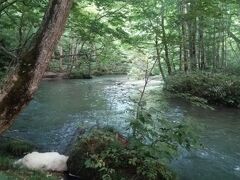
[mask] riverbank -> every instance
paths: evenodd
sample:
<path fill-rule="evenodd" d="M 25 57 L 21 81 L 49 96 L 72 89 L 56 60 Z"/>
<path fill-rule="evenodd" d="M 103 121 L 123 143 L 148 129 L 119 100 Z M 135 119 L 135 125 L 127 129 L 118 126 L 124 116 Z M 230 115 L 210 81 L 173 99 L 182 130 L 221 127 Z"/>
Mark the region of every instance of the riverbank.
<path fill-rule="evenodd" d="M 43 80 L 53 80 L 70 79 L 91 79 L 95 77 L 108 76 L 122 76 L 127 74 L 121 73 L 115 73 L 111 74 L 103 73 L 93 72 L 93 74 L 91 74 L 91 75 L 78 72 L 74 72 L 70 73 L 66 72 L 52 72 L 48 71 L 47 73 L 46 71 L 43 77 Z"/>
<path fill-rule="evenodd" d="M 190 100 L 195 100 L 200 103 L 202 102 L 207 104 L 205 105 L 223 106 L 236 108 L 240 108 L 240 81 L 238 76 L 224 74 L 218 73 L 198 72 L 194 72 L 188 74 L 182 73 L 171 76 L 168 77 L 165 84 L 164 89 L 169 92 L 175 95 L 179 95 L 180 97 L 184 97 Z"/>

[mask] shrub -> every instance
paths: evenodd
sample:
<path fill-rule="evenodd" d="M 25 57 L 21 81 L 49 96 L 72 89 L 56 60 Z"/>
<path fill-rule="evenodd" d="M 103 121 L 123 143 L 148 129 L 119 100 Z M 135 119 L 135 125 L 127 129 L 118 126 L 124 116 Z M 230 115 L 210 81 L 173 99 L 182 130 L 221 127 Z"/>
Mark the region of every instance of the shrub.
<path fill-rule="evenodd" d="M 207 103 L 215 105 L 223 105 L 233 107 L 240 107 L 240 80 L 237 76 L 231 75 L 221 74 L 199 73 L 192 73 L 190 74 L 179 74 L 172 76 L 168 77 L 165 85 L 164 89 L 172 93 L 178 93 L 183 94 L 190 95 L 194 97 L 201 98 L 207 101 Z"/>
<path fill-rule="evenodd" d="M 167 169 L 165 165 L 161 164 L 158 159 L 151 155 L 148 151 L 144 151 L 144 148 L 140 148 L 135 141 L 130 139 L 126 140 L 128 143 L 126 144 L 121 142 L 116 136 L 117 132 L 110 130 L 103 129 L 101 130 L 94 130 L 86 136 L 78 140 L 73 150 L 70 154 L 69 159 L 67 163 L 68 167 L 70 173 L 78 176 L 82 179 L 115 179 L 113 180 L 122 179 L 137 179 L 141 180 L 148 179 L 159 179 L 157 180 L 166 179 L 173 179 L 172 173 Z"/>

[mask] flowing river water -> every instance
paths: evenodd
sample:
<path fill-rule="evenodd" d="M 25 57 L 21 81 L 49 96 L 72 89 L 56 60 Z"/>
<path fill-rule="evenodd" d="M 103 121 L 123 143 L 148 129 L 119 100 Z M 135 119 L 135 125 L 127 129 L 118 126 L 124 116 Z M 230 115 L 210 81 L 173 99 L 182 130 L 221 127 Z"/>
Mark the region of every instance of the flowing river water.
<path fill-rule="evenodd" d="M 75 133 L 79 127 L 83 129 L 95 126 L 104 126 L 106 125 L 113 126 L 123 133 L 128 125 L 128 119 L 132 117 L 131 109 L 133 104 L 129 97 L 136 94 L 136 89 L 140 88 L 141 82 L 128 81 L 126 76 L 107 76 L 90 80 L 71 80 L 43 81 L 39 89 L 34 98 L 26 109 L 21 113 L 13 127 L 6 133 L 6 136 L 25 139 L 35 144 L 44 151 L 54 151 L 63 152 L 68 148 L 70 139 L 74 137 Z M 198 133 L 200 140 L 204 147 L 200 149 L 189 152 L 183 152 L 180 157 L 172 161 L 170 166 L 177 174 L 179 179 L 186 180 L 235 180 L 240 179 L 240 110 L 223 108 L 213 111 L 191 106 L 181 100 L 170 100 L 162 99 L 168 107 L 166 112 L 168 116 L 175 119 L 181 118 L 186 118 L 195 123 L 200 125 L 201 129 Z M 150 84 L 150 88 L 159 86 L 159 83 L 154 81 Z"/>

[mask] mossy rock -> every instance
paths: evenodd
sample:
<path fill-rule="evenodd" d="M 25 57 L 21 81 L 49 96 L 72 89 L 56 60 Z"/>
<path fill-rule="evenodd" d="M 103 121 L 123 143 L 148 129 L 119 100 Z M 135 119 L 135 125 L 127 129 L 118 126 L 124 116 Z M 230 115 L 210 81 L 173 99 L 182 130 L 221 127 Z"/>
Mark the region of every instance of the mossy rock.
<path fill-rule="evenodd" d="M 36 148 L 36 147 L 30 143 L 25 141 L 16 139 L 6 138 L 1 137 L 0 140 L 0 151 L 1 153 L 16 157 L 20 157 L 37 149 Z"/>
<path fill-rule="evenodd" d="M 89 134 L 79 139 L 71 153 L 67 162 L 69 173 L 80 177 L 81 179 L 86 180 L 112 179 L 116 180 L 120 179 L 137 180 L 149 180 L 147 179 L 157 180 L 174 179 L 172 173 L 163 165 L 159 163 L 159 161 L 147 154 L 142 153 L 137 148 L 130 145 L 125 145 L 120 141 L 116 137 L 116 132 L 104 129 L 102 130 L 94 130 Z"/>

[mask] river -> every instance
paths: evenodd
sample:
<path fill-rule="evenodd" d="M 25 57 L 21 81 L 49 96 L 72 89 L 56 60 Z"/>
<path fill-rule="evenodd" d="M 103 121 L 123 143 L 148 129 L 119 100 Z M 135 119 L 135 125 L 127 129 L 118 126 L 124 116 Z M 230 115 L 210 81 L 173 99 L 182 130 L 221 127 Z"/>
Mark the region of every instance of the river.
<path fill-rule="evenodd" d="M 133 104 L 129 97 L 136 94 L 136 89 L 140 88 L 141 82 L 130 81 L 124 76 L 104 76 L 106 77 L 97 78 L 90 80 L 72 80 L 42 81 L 41 85 L 34 98 L 29 105 L 20 115 L 11 129 L 5 134 L 8 136 L 25 139 L 37 145 L 43 151 L 53 151 L 64 152 L 68 147 L 70 138 L 71 140 L 79 126 L 82 129 L 94 126 L 113 126 L 120 131 L 125 132 L 128 125 L 128 119 L 132 117 L 131 111 Z M 186 118 L 195 123 L 197 122 L 202 128 L 198 133 L 201 142 L 204 146 L 203 148 L 189 152 L 183 152 L 180 157 L 172 161 L 170 166 L 177 174 L 180 180 L 235 180 L 240 179 L 240 111 L 235 109 L 220 108 L 213 111 L 192 106 L 180 100 L 171 100 L 163 99 L 168 107 L 166 113 L 173 118 Z M 156 82 L 152 81 L 151 88 L 160 85 Z"/>

